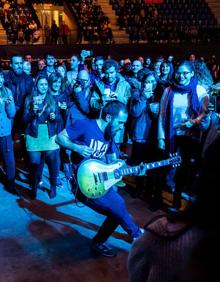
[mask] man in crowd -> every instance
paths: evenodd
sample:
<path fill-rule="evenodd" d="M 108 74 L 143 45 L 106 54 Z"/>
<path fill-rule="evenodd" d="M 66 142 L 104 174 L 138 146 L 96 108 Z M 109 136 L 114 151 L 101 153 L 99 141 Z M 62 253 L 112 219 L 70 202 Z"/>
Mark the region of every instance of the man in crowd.
<path fill-rule="evenodd" d="M 39 75 L 43 75 L 47 77 L 48 78 L 49 78 L 51 74 L 56 72 L 56 70 L 55 65 L 57 60 L 56 59 L 54 55 L 50 53 L 46 53 L 44 57 L 46 65 L 43 69 L 38 72 L 37 76 Z"/>
<path fill-rule="evenodd" d="M 67 73 L 67 78 L 68 82 L 71 86 L 72 87 L 76 81 L 77 75 L 78 75 L 80 60 L 78 56 L 76 55 L 72 55 L 70 59 L 70 69 Z"/>
<path fill-rule="evenodd" d="M 23 70 L 23 58 L 20 54 L 15 54 L 11 56 L 10 61 L 10 68 L 9 72 L 5 74 L 5 84 L 12 92 L 12 93 L 14 100 L 16 109 L 16 113 L 14 121 L 13 130 L 13 135 L 16 128 L 17 131 L 18 130 L 22 128 L 21 118 L 23 111 L 24 102 L 27 95 L 31 93 L 33 85 L 33 78 L 29 75 L 26 74 Z"/>
<path fill-rule="evenodd" d="M 119 67 L 117 62 L 116 61 L 112 59 L 107 59 L 109 60 L 106 60 L 103 66 L 103 70 L 104 76 L 100 81 L 95 80 L 94 91 L 91 100 L 91 107 L 93 111 L 95 111 L 100 112 L 100 111 L 105 104 L 109 101 L 113 100 L 117 100 L 125 104 L 127 104 L 128 100 L 129 99 L 131 95 L 130 91 L 131 89 L 129 83 L 120 75 L 118 71 Z"/>

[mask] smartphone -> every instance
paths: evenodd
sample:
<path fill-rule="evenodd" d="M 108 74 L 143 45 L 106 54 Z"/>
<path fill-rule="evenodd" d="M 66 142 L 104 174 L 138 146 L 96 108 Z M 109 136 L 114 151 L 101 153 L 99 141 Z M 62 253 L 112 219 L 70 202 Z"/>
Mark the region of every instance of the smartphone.
<path fill-rule="evenodd" d="M 39 105 L 43 103 L 43 97 L 40 95 L 36 96 L 34 96 L 33 99 L 33 103 Z"/>
<path fill-rule="evenodd" d="M 144 90 L 149 91 L 147 92 L 152 92 L 153 91 L 153 87 L 152 83 L 145 83 L 144 86 Z"/>
<path fill-rule="evenodd" d="M 106 96 L 104 97 L 109 98 L 111 93 L 111 92 L 110 88 L 105 88 L 104 91 L 103 96 Z"/>

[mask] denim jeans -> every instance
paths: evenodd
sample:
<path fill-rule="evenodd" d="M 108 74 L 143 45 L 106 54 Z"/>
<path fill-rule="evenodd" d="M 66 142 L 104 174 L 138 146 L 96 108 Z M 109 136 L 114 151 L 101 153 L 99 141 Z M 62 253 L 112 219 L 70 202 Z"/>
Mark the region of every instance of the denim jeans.
<path fill-rule="evenodd" d="M 3 162 L 4 167 L 6 175 L 6 186 L 8 181 L 8 183 L 14 182 L 15 176 L 15 162 L 12 137 L 13 136 L 9 135 L 7 136 L 0 137 L 0 158 Z"/>
<path fill-rule="evenodd" d="M 95 237 L 92 239 L 96 242 L 102 243 L 106 241 L 111 235 L 117 227 L 119 225 L 133 238 L 140 236 L 140 231 L 139 227 L 133 220 L 127 209 L 124 201 L 122 197 L 112 188 L 104 195 L 99 198 L 95 199 L 88 199 L 78 190 L 76 197 L 82 202 L 97 212 L 103 215 L 107 216 Z"/>

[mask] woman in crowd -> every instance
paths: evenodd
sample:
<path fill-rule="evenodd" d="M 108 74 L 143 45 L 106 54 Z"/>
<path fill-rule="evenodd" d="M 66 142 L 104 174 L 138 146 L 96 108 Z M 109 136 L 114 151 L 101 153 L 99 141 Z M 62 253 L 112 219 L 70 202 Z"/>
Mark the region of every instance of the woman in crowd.
<path fill-rule="evenodd" d="M 68 81 L 67 76 L 67 69 L 65 64 L 61 64 L 56 67 L 57 74 L 58 73 L 59 73 L 62 79 L 61 90 L 66 97 L 68 103 L 70 103 L 72 99 L 71 100 L 72 87 L 71 83 Z"/>
<path fill-rule="evenodd" d="M 163 61 L 160 66 L 160 74 L 157 78 L 159 85 L 161 86 L 163 90 L 167 87 L 171 85 L 172 78 L 173 74 L 173 65 L 171 63 L 167 61 Z"/>
<path fill-rule="evenodd" d="M 49 91 L 48 80 L 45 76 L 39 75 L 36 79 L 32 92 L 25 100 L 25 105 L 23 119 L 25 127 L 26 143 L 26 148 L 28 152 L 30 163 L 30 175 L 32 191 L 31 198 L 36 198 L 37 188 L 42 176 L 42 163 L 44 163 L 44 158 L 48 166 L 50 178 L 50 188 L 49 197 L 53 199 L 56 195 L 56 191 L 57 179 L 59 171 L 59 146 L 55 143 L 55 139 L 60 127 L 60 117 L 55 100 Z"/>
<path fill-rule="evenodd" d="M 211 86 L 212 86 L 214 82 L 211 73 L 206 64 L 203 60 L 197 59 L 194 63 L 195 72 L 195 76 L 198 81 L 198 84 L 202 85 L 206 90 L 209 94 L 211 90 Z"/>
<path fill-rule="evenodd" d="M 158 157 L 161 158 L 159 154 L 159 150 L 155 144 L 157 144 L 157 128 L 159 112 L 159 99 L 161 92 L 158 93 L 157 83 L 156 76 L 154 72 L 148 72 L 145 76 L 142 82 L 142 90 L 135 89 L 133 94 L 130 105 L 131 123 L 130 135 L 133 142 L 133 147 L 131 159 L 134 164 L 138 164 L 143 161 L 148 162 L 155 161 Z M 145 187 L 147 192 L 151 198 L 152 196 L 151 203 L 155 208 L 161 206 L 162 202 L 161 188 L 158 187 L 156 179 L 158 178 L 158 173 L 156 178 L 153 171 L 149 172 L 147 177 L 137 177 L 137 192 L 140 193 Z"/>
<path fill-rule="evenodd" d="M 68 98 L 65 92 L 65 88 L 63 88 L 63 85 L 64 79 L 58 71 L 57 73 L 53 73 L 48 80 L 49 84 L 49 89 L 55 101 L 58 108 L 59 113 L 61 117 L 60 126 L 61 126 L 60 131 L 64 129 L 66 120 L 66 114 L 67 110 Z"/>
<path fill-rule="evenodd" d="M 0 158 L 2 159 L 4 167 L 6 179 L 5 180 L 5 188 L 10 192 L 15 193 L 15 161 L 14 156 L 13 143 L 11 134 L 12 126 L 12 121 L 15 115 L 16 111 L 14 102 L 11 90 L 4 86 L 4 74 L 2 69 L 0 69 L 0 124 L 1 122 L 0 131 Z"/>
<path fill-rule="evenodd" d="M 194 77 L 194 70 L 193 63 L 189 61 L 183 61 L 178 64 L 174 77 L 174 80 L 171 87 L 166 88 L 161 100 L 159 121 L 158 126 L 158 136 L 159 148 L 163 149 L 170 153 L 179 152 L 182 158 L 182 163 L 180 167 L 171 169 L 170 173 L 167 176 L 167 185 L 172 186 L 171 189 L 174 190 L 173 206 L 177 209 L 181 207 L 181 194 L 186 188 L 190 193 L 190 187 L 195 177 L 201 153 L 201 150 L 199 140 L 199 125 L 207 109 L 209 98 L 205 88 L 198 84 L 197 80 Z M 175 176 L 175 183 L 174 180 L 174 174 Z"/>
<path fill-rule="evenodd" d="M 57 73 L 53 73 L 49 78 L 49 90 L 53 97 L 56 103 L 56 104 L 60 118 L 59 124 L 58 133 L 62 131 L 65 127 L 67 119 L 67 115 L 68 105 L 70 105 L 69 98 L 66 93 L 65 91 L 65 87 L 61 87 L 64 85 L 64 79 L 58 71 Z M 58 158 L 60 165 L 59 163 L 59 168 L 63 168 L 65 163 L 68 162 L 69 159 L 66 153 L 65 149 L 61 148 L 60 151 L 60 157 Z M 62 186 L 62 184 L 60 179 L 58 176 L 57 186 Z"/>

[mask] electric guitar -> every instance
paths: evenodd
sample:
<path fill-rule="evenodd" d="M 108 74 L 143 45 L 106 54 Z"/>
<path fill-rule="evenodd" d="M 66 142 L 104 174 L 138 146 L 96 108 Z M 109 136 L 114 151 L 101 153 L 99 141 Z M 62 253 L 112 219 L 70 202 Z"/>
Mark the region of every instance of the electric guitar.
<path fill-rule="evenodd" d="M 110 164 L 106 164 L 101 161 L 93 159 L 87 160 L 82 162 L 78 169 L 77 174 L 77 179 L 79 187 L 81 191 L 86 197 L 95 199 L 100 197 L 107 193 L 108 190 L 114 185 L 121 180 L 123 176 L 127 175 L 138 174 L 142 170 L 146 171 L 152 169 L 170 165 L 174 166 L 178 166 L 181 162 L 181 157 L 175 153 L 168 159 L 140 165 L 131 167 L 127 166 L 126 165 L 125 161 L 119 159 L 114 162 Z"/>

